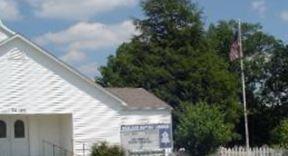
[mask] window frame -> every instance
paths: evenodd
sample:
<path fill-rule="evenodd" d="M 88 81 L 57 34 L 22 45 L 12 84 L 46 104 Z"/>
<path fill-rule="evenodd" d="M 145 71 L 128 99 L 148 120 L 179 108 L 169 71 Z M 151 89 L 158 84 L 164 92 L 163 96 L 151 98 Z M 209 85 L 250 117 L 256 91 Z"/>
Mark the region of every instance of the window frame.
<path fill-rule="evenodd" d="M 14 138 L 17 139 L 22 139 L 26 137 L 25 130 L 26 132 L 25 127 L 25 122 L 22 120 L 19 119 L 15 121 L 14 124 L 13 129 L 14 127 Z"/>
<path fill-rule="evenodd" d="M 4 134 L 3 137 L 0 133 L 0 139 L 4 139 L 7 138 L 7 124 L 4 120 L 0 120 L 0 128 L 1 130 L 1 124 L 3 124 L 4 128 L 3 126 L 4 130 Z M 1 132 L 2 131 L 0 131 L 0 132 Z"/>

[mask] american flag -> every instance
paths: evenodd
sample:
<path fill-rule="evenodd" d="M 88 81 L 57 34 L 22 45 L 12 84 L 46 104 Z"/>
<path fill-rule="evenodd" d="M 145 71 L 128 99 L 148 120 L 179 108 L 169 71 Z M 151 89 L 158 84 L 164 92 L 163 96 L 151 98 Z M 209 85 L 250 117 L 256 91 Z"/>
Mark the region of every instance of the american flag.
<path fill-rule="evenodd" d="M 234 35 L 232 43 L 230 48 L 230 52 L 229 55 L 230 61 L 233 61 L 239 58 L 240 58 L 240 47 L 239 34 L 237 30 Z"/>

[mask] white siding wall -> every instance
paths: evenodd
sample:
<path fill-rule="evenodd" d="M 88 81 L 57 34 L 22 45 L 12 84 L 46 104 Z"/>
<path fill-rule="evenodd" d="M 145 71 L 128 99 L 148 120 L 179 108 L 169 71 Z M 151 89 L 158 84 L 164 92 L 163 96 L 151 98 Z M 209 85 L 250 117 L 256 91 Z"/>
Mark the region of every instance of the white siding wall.
<path fill-rule="evenodd" d="M 70 113 L 73 114 L 74 139 L 75 147 L 82 146 L 80 143 L 85 142 L 104 140 L 114 143 L 120 143 L 120 114 L 118 113 L 122 108 L 121 104 L 117 101 L 82 79 L 63 67 L 58 65 L 54 61 L 38 51 L 19 39 L 16 39 L 0 46 L 0 114 L 11 114 L 15 113 L 24 114 L 49 114 L 53 113 L 64 114 Z M 21 53 L 25 54 L 25 60 L 15 60 L 11 59 L 11 54 L 22 57 Z"/>
<path fill-rule="evenodd" d="M 121 121 L 121 125 L 133 125 L 150 124 L 158 124 L 162 123 L 169 124 L 171 123 L 171 111 L 167 109 L 163 110 L 133 110 L 123 111 Z"/>

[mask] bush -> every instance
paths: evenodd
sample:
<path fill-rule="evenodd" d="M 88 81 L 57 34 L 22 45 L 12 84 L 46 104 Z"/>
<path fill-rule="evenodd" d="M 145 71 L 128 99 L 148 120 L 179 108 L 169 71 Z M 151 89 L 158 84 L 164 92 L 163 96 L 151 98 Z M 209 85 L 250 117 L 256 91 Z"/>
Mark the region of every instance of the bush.
<path fill-rule="evenodd" d="M 96 144 L 92 147 L 92 151 L 91 156 L 124 156 L 125 154 L 124 150 L 119 146 L 117 145 L 112 145 L 112 146 L 107 144 L 106 142 L 101 142 L 103 143 Z"/>
<path fill-rule="evenodd" d="M 272 131 L 272 136 L 273 144 L 274 144 L 279 147 L 281 148 L 285 148 L 288 149 L 288 119 L 284 119 L 286 120 L 282 120 L 280 124 Z"/>
<path fill-rule="evenodd" d="M 220 111 L 218 107 L 214 106 L 210 106 L 205 103 L 199 103 L 194 105 L 187 103 L 186 104 L 182 104 L 181 108 L 176 112 L 176 116 L 178 117 L 179 121 L 177 128 L 176 126 L 175 138 L 176 144 L 180 147 L 184 147 L 186 151 L 190 153 L 190 155 L 197 156 L 204 156 L 215 152 L 220 145 L 232 140 L 233 136 L 233 132 L 232 131 L 233 127 L 231 124 L 225 123 L 224 118 L 225 114 Z"/>

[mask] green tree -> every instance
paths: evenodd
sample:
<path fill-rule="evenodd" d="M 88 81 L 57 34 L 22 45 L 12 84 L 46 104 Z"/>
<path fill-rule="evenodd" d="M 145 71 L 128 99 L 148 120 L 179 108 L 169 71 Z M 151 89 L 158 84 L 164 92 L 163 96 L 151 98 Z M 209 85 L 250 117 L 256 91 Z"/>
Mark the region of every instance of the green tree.
<path fill-rule="evenodd" d="M 91 155 L 92 156 L 124 156 L 125 154 L 124 150 L 120 147 L 116 145 L 112 145 L 114 146 L 109 145 L 105 142 L 101 142 L 103 143 L 96 144 L 92 146 Z"/>
<path fill-rule="evenodd" d="M 272 132 L 273 140 L 273 144 L 282 148 L 284 148 L 288 149 L 288 119 L 285 119 L 280 122 L 279 126 L 276 127 Z"/>
<path fill-rule="evenodd" d="M 260 95 L 261 97 L 262 107 L 265 112 L 260 116 L 262 121 L 261 124 L 269 128 L 264 129 L 267 134 L 267 140 L 270 141 L 275 138 L 269 134 L 270 131 L 278 126 L 282 120 L 288 119 L 288 99 L 287 101 L 288 87 L 287 72 L 288 66 L 288 47 L 280 46 L 277 51 L 270 56 L 270 60 L 266 67 L 265 74 L 266 72 L 266 81 L 264 81 L 262 91 Z"/>
<path fill-rule="evenodd" d="M 238 114 L 237 93 L 236 95 L 237 86 L 235 76 L 228 71 L 228 63 L 218 56 L 209 45 L 201 18 L 202 14 L 197 5 L 188 0 L 147 0 L 142 2 L 142 7 L 145 14 L 146 18 L 142 20 L 135 20 L 136 25 L 141 34 L 133 38 L 131 42 L 125 43 L 118 48 L 115 56 L 109 56 L 107 67 L 101 67 L 102 78 L 98 78 L 98 82 L 105 86 L 128 87 L 142 87 L 152 92 L 170 104 L 171 106 L 176 107 L 182 102 L 189 102 L 194 103 L 200 101 L 205 101 L 210 104 L 219 104 L 222 109 L 225 110 L 226 120 L 234 123 Z"/>
<path fill-rule="evenodd" d="M 276 65 L 278 61 L 271 61 L 271 58 L 274 58 L 274 55 L 283 49 L 283 43 L 272 36 L 263 32 L 260 24 L 242 23 L 242 27 L 243 49 L 245 57 L 244 63 L 246 79 L 245 80 L 246 86 L 247 100 L 249 112 L 249 121 L 250 141 L 253 146 L 268 144 L 271 139 L 269 132 L 279 123 L 279 119 L 274 119 L 277 115 L 273 113 L 273 108 L 267 103 L 275 103 L 271 100 L 277 98 L 268 99 L 266 93 L 269 86 L 267 82 L 272 73 L 280 70 L 271 69 L 271 63 L 280 68 L 283 67 Z M 239 86 L 238 94 L 241 99 L 242 94 L 241 94 L 239 61 L 230 62 L 227 53 L 230 47 L 233 34 L 237 29 L 238 25 L 237 21 L 232 20 L 230 21 L 221 21 L 216 24 L 211 24 L 207 33 L 210 44 L 216 51 L 218 55 L 222 57 L 229 65 L 230 71 L 238 75 L 237 82 Z M 244 136 L 244 124 L 242 118 L 237 126 L 238 132 Z M 235 144 L 244 144 L 244 137 L 241 140 Z"/>
<path fill-rule="evenodd" d="M 285 47 L 283 46 L 277 50 L 270 58 L 271 60 L 266 69 L 267 81 L 265 81 L 265 87 L 263 93 L 263 98 L 264 96 L 263 102 L 268 103 L 273 107 L 276 108 L 278 107 L 282 109 L 278 113 L 283 115 L 287 114 L 288 100 L 287 96 L 288 92 L 288 82 L 287 78 L 288 74 L 287 75 L 288 67 L 288 48 L 287 46 Z"/>
<path fill-rule="evenodd" d="M 218 107 L 214 106 L 210 106 L 206 103 L 200 102 L 193 106 L 190 104 L 184 103 L 178 111 L 177 114 L 179 117 L 179 123 L 176 129 L 175 137 L 177 145 L 185 148 L 191 155 L 196 156 L 204 156 L 215 152 L 219 146 L 227 143 L 227 142 L 232 140 L 233 132 L 233 125 L 225 123 L 224 115 Z"/>
<path fill-rule="evenodd" d="M 241 25 L 243 51 L 245 58 L 254 56 L 254 58 L 258 55 L 260 54 L 267 53 L 271 54 L 275 49 L 281 42 L 275 38 L 276 37 L 270 35 L 263 32 L 262 27 L 260 24 L 256 24 L 243 22 Z M 210 42 L 209 43 L 212 47 L 212 48 L 216 50 L 217 54 L 223 58 L 228 62 L 229 62 L 229 55 L 226 53 L 230 51 L 231 42 L 233 38 L 235 31 L 238 30 L 238 22 L 234 20 L 225 21 L 221 20 L 223 21 L 220 21 L 215 24 L 210 24 L 209 28 L 207 32 L 207 37 Z"/>

